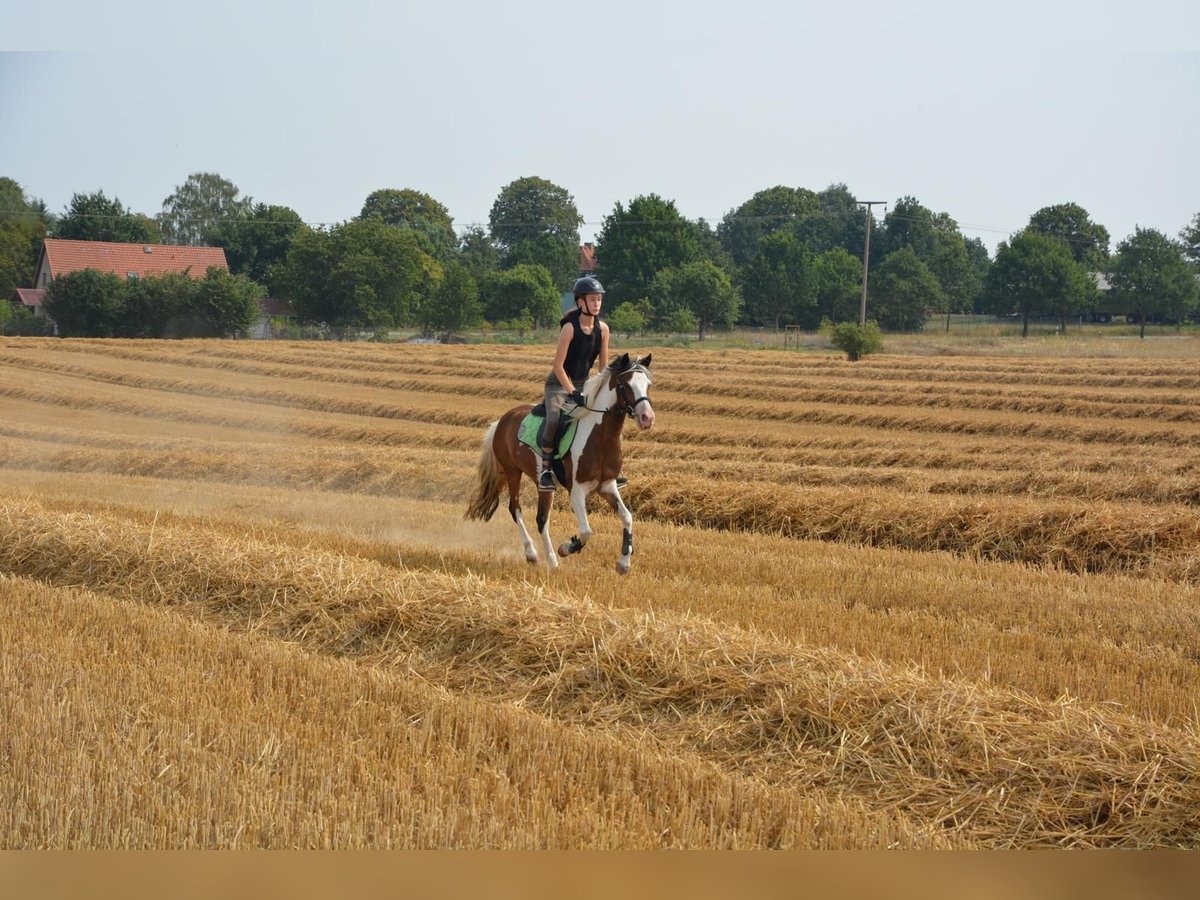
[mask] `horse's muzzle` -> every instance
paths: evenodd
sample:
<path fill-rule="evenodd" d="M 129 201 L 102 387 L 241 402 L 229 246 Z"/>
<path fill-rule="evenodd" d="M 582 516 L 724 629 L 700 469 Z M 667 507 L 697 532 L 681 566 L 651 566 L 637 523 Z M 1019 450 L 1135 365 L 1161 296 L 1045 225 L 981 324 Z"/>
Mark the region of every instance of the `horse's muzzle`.
<path fill-rule="evenodd" d="M 649 429 L 655 424 L 655 413 L 649 402 L 647 401 L 639 405 L 634 418 L 640 430 L 645 430 Z"/>

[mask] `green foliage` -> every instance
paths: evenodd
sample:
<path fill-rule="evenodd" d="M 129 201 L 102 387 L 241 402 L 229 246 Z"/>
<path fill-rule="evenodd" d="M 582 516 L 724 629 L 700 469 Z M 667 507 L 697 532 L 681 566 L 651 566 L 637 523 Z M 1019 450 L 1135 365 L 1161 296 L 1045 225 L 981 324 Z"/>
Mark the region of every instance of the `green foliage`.
<path fill-rule="evenodd" d="M 486 277 L 500 268 L 500 253 L 486 231 L 480 226 L 474 225 L 467 228 L 459 239 L 457 251 L 457 259 L 465 267 L 477 284 L 481 284 Z"/>
<path fill-rule="evenodd" d="M 252 207 L 252 198 L 239 196 L 239 189 L 231 182 L 214 173 L 193 173 L 164 200 L 162 210 L 157 220 L 164 243 L 196 246 L 203 245 L 207 235 L 224 222 L 246 219 Z"/>
<path fill-rule="evenodd" d="M 868 282 L 868 309 L 875 313 L 875 318 L 883 329 L 896 331 L 919 331 L 924 327 L 928 311 L 942 309 L 945 301 L 938 280 L 910 245 L 888 254 Z"/>
<path fill-rule="evenodd" d="M 580 241 L 579 228 L 583 220 L 570 193 L 564 188 L 538 177 L 523 177 L 504 187 L 493 204 L 489 217 L 491 235 L 502 254 L 504 267 L 509 268 L 524 264 L 543 266 L 550 272 L 553 286 L 564 290 L 574 281 L 579 269 L 578 249 Z"/>
<path fill-rule="evenodd" d="M 736 266 L 748 265 L 759 253 L 762 240 L 780 231 L 790 231 L 795 221 L 817 216 L 821 209 L 821 201 L 817 194 L 803 188 L 792 188 L 779 185 L 759 192 L 724 217 L 717 231 L 720 241 Z"/>
<path fill-rule="evenodd" d="M 983 308 L 996 315 L 1021 314 L 1023 321 L 1023 335 L 1027 334 L 1029 316 L 1056 313 L 1064 316 L 1084 308 L 1095 295 L 1094 283 L 1084 267 L 1076 262 L 1064 241 L 1035 231 L 1026 230 L 1001 243 L 984 283 Z"/>
<path fill-rule="evenodd" d="M 327 231 L 307 230 L 297 232 L 284 263 L 271 270 L 270 284 L 272 295 L 289 299 L 302 319 L 343 330 L 356 327 L 389 328 L 417 323 L 422 307 L 442 279 L 442 267 L 422 249 L 420 240 L 412 231 L 395 228 L 374 217 L 340 224 Z"/>
<path fill-rule="evenodd" d="M 283 262 L 297 233 L 306 228 L 298 213 L 287 207 L 258 203 L 249 208 L 244 217 L 220 221 L 206 233 L 204 243 L 223 248 L 231 273 L 242 274 L 264 285 L 268 282 L 270 268 Z"/>
<path fill-rule="evenodd" d="M 856 322 L 842 322 L 834 324 L 826 320 L 822 325 L 822 329 L 828 331 L 832 345 L 846 353 L 848 361 L 858 361 L 861 357 L 879 351 L 882 346 L 882 333 L 877 323 L 873 320 L 868 320 L 863 326 Z"/>
<path fill-rule="evenodd" d="M 1184 255 L 1195 269 L 1200 270 L 1200 212 L 1198 212 L 1187 226 L 1182 229 L 1179 235 Z"/>
<path fill-rule="evenodd" d="M 428 194 L 412 189 L 379 189 L 368 195 L 358 218 L 377 218 L 394 227 L 412 229 L 421 239 L 423 249 L 442 262 L 447 261 L 454 251 L 457 241 L 453 226 L 453 220 L 447 208 Z"/>
<path fill-rule="evenodd" d="M 1092 222 L 1086 210 L 1077 204 L 1065 203 L 1041 208 L 1031 216 L 1027 229 L 1062 240 L 1067 246 L 1074 260 L 1092 272 L 1101 269 L 1109 253 L 1109 231 L 1103 226 Z"/>
<path fill-rule="evenodd" d="M 461 263 L 451 262 L 444 267 L 444 276 L 434 293 L 432 299 L 422 307 L 417 320 L 426 333 L 441 333 L 447 341 L 456 333 L 479 322 L 482 316 L 478 287 L 470 273 Z"/>
<path fill-rule="evenodd" d="M 667 317 L 679 310 L 687 310 L 695 321 L 699 340 L 703 340 L 706 328 L 713 325 L 732 325 L 737 319 L 742 299 L 726 273 L 709 260 L 703 259 L 660 271 L 651 285 L 650 296 L 656 310 Z"/>
<path fill-rule="evenodd" d="M 60 335 L 66 337 L 130 337 L 134 338 L 207 337 L 230 337 L 242 334 L 260 315 L 263 288 L 244 276 L 235 276 L 217 267 L 210 267 L 203 279 L 193 279 L 181 273 L 125 280 L 115 275 L 88 269 L 55 278 L 47 292 L 44 304 L 46 314 L 57 323 Z"/>
<path fill-rule="evenodd" d="M 501 270 L 486 277 L 479 289 L 485 317 L 492 322 L 528 321 L 528 328 L 545 328 L 556 324 L 561 317 L 561 294 L 554 284 L 551 274 L 544 266 L 533 264 L 521 264 L 509 269 Z"/>
<path fill-rule="evenodd" d="M 161 242 L 156 224 L 144 214 L 135 214 L 123 206 L 117 198 L 108 199 L 102 190 L 92 194 L 74 194 L 70 203 L 51 229 L 52 236 L 63 239 L 155 244 Z"/>
<path fill-rule="evenodd" d="M 1179 322 L 1196 307 L 1198 290 L 1195 276 L 1185 259 L 1183 247 L 1156 230 L 1136 228 L 1134 234 L 1118 244 L 1116 256 L 1111 260 L 1108 276 L 1113 299 L 1136 315 L 1141 323 L 1141 336 L 1144 337 L 1147 317 Z"/>
<path fill-rule="evenodd" d="M 663 325 L 668 333 L 688 334 L 699 330 L 699 323 L 692 311 L 686 308 L 679 308 L 670 312 L 663 321 Z"/>
<path fill-rule="evenodd" d="M 629 337 L 642 332 L 646 329 L 648 319 L 637 301 L 630 301 L 622 304 L 605 317 L 613 334 L 624 334 Z"/>
<path fill-rule="evenodd" d="M 814 257 L 807 247 L 802 244 L 790 230 L 776 230 L 761 239 L 753 256 L 742 269 L 741 284 L 745 305 L 744 322 L 753 325 L 769 325 L 777 329 L 786 324 L 796 324 L 804 328 L 814 328 L 819 321 L 816 297 L 816 274 Z"/>
<path fill-rule="evenodd" d="M 245 276 L 231 274 L 223 269 L 210 266 L 204 279 L 196 282 L 190 309 L 190 337 L 233 337 L 242 335 L 257 319 L 261 310 L 260 300 L 266 295 L 262 287 Z"/>
<path fill-rule="evenodd" d="M 21 185 L 9 178 L 0 178 L 0 301 L 7 301 L 18 287 L 32 287 L 44 235 L 48 226 L 48 219 L 40 202 L 27 199 Z"/>
<path fill-rule="evenodd" d="M 851 255 L 845 248 L 839 246 L 828 250 L 816 257 L 813 263 L 813 281 L 816 304 L 821 317 L 834 321 L 852 321 L 858 319 L 861 302 L 862 260 Z"/>
<path fill-rule="evenodd" d="M 618 201 L 613 213 L 606 217 L 596 243 L 597 274 L 605 285 L 607 303 L 615 307 L 627 301 L 648 295 L 653 281 L 660 272 L 705 258 L 705 253 L 696 226 L 688 221 L 678 212 L 673 201 L 666 201 L 654 193 L 632 199 L 627 209 Z"/>
<path fill-rule="evenodd" d="M 124 281 L 116 275 L 88 269 L 56 277 L 51 283 L 43 301 L 44 312 L 57 323 L 60 335 L 64 337 L 111 337 L 119 332 L 124 298 Z"/>

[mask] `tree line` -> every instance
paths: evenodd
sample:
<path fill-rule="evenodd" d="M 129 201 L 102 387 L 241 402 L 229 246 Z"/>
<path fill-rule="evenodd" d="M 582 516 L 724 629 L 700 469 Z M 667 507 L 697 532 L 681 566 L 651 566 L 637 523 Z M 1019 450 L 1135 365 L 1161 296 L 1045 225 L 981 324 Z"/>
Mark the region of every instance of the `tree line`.
<path fill-rule="evenodd" d="M 75 195 L 61 214 L 52 215 L 10 178 L 0 178 L 0 292 L 31 284 L 43 237 L 222 246 L 235 281 L 221 284 L 237 301 L 223 303 L 232 316 L 219 322 L 179 281 L 180 298 L 156 318 L 147 313 L 145 299 L 158 285 L 123 286 L 93 284 L 73 294 L 73 302 L 104 302 L 95 315 L 67 313 L 73 328 L 102 329 L 103 333 L 160 336 L 202 327 L 212 333 L 237 333 L 239 304 L 264 293 L 291 303 L 301 320 L 335 330 L 413 328 L 445 336 L 482 324 L 523 331 L 555 325 L 562 293 L 578 275 L 581 216 L 568 190 L 541 177 L 522 177 L 503 187 L 494 201 L 487 224 L 457 229 L 446 206 L 413 188 L 375 190 L 351 221 L 310 228 L 292 208 L 256 202 L 216 173 L 195 173 L 175 189 L 156 218 L 131 211 L 102 191 Z M 596 274 L 606 286 L 606 316 L 616 331 L 695 331 L 702 339 L 710 329 L 735 324 L 771 328 L 857 321 L 869 215 L 843 183 L 820 190 L 777 186 L 761 190 L 714 224 L 685 218 L 672 200 L 651 193 L 618 203 L 604 219 L 595 241 Z M 905 195 L 872 228 L 869 246 L 869 317 L 887 331 L 920 330 L 930 315 L 972 312 L 1000 315 L 1073 317 L 1112 307 L 1144 322 L 1199 317 L 1195 272 L 1200 269 L 1200 212 L 1174 239 L 1152 229 L 1138 229 L 1110 252 L 1108 231 L 1076 203 L 1047 206 L 1033 213 L 1026 228 L 1000 244 L 993 259 L 979 238 L 967 238 L 952 217 Z M 64 293 L 52 286 L 47 312 L 62 307 Z M 1097 290 L 1096 272 L 1112 287 L 1104 300 Z"/>

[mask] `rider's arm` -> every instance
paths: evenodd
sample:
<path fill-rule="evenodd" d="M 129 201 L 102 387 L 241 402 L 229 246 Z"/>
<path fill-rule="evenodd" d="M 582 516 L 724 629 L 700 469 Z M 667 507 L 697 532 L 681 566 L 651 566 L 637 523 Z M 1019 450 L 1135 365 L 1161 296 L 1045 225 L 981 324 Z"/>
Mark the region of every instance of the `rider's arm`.
<path fill-rule="evenodd" d="M 564 389 L 569 392 L 575 391 L 575 387 L 566 372 L 564 366 L 567 352 L 573 336 L 573 329 L 569 323 L 562 327 L 556 346 L 552 371 Z"/>
<path fill-rule="evenodd" d="M 602 371 L 608 366 L 609 344 L 609 326 L 601 320 L 598 324 L 601 329 L 600 341 L 601 339 L 598 361 L 598 370 Z"/>

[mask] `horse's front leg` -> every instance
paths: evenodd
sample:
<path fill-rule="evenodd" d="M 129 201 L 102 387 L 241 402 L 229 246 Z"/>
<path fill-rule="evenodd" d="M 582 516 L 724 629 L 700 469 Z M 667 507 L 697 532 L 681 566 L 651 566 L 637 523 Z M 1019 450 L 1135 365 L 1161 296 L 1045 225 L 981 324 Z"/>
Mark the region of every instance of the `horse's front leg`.
<path fill-rule="evenodd" d="M 538 531 L 541 536 L 548 567 L 552 570 L 557 568 L 558 562 L 548 528 L 550 513 L 555 492 L 549 491 L 538 491 L 538 506 L 536 520 Z"/>
<path fill-rule="evenodd" d="M 576 481 L 571 488 L 570 497 L 570 504 L 577 517 L 578 529 L 578 534 L 559 546 L 558 551 L 559 555 L 566 557 L 582 550 L 592 535 L 586 509 L 586 497 L 595 486 L 595 482 L 581 484 Z"/>
<path fill-rule="evenodd" d="M 610 480 L 601 485 L 599 492 L 609 504 L 622 523 L 623 531 L 621 555 L 617 561 L 616 568 L 618 574 L 627 574 L 630 567 L 630 559 L 633 551 L 632 532 L 633 517 L 620 496 L 615 480 Z"/>

